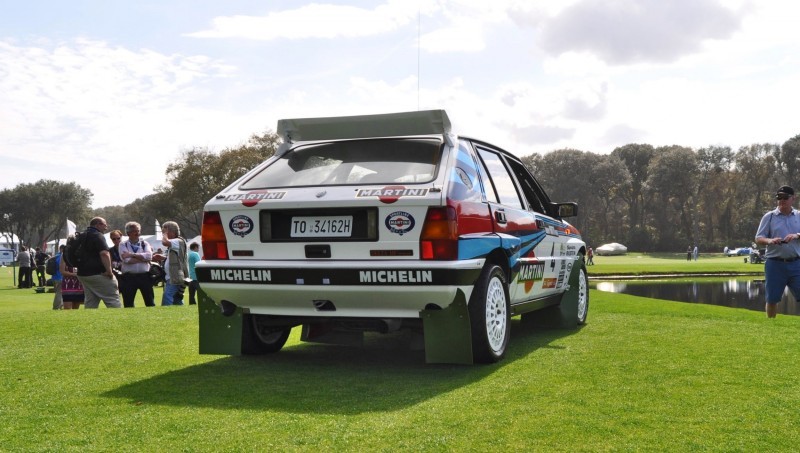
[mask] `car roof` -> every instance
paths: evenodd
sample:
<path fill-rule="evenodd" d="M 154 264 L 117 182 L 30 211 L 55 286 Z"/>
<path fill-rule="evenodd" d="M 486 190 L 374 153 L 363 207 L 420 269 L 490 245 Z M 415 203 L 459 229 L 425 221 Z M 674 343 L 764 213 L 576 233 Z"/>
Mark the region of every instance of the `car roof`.
<path fill-rule="evenodd" d="M 277 132 L 286 144 L 301 141 L 331 140 L 398 136 L 445 135 L 451 134 L 451 124 L 449 118 L 444 110 L 428 110 L 422 111 L 370 115 L 309 118 L 283 119 L 278 121 Z"/>

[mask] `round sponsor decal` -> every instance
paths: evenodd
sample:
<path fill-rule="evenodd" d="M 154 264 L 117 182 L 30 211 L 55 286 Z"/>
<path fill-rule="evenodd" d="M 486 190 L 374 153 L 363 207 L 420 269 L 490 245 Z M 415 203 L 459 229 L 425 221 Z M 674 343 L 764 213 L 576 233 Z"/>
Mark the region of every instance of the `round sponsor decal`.
<path fill-rule="evenodd" d="M 390 232 L 402 235 L 412 230 L 415 225 L 415 221 L 412 215 L 403 211 L 395 211 L 388 215 L 385 220 L 385 225 Z"/>
<path fill-rule="evenodd" d="M 230 231 L 234 234 L 238 236 L 243 237 L 250 233 L 253 229 L 253 221 L 248 217 L 244 215 L 237 215 L 230 220 L 229 227 Z"/>

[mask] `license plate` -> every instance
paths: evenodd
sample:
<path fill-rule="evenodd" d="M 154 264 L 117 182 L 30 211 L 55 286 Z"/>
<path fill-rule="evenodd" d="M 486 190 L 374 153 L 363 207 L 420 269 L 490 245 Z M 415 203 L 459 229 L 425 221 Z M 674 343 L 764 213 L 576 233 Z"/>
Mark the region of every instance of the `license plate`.
<path fill-rule="evenodd" d="M 291 237 L 295 238 L 312 237 L 350 237 L 352 233 L 353 216 L 296 216 L 292 218 L 291 227 Z"/>

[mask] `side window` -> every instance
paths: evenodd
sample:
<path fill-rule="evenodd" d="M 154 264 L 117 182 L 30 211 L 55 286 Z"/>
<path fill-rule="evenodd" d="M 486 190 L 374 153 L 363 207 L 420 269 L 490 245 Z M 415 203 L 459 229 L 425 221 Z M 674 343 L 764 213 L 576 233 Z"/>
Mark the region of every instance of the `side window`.
<path fill-rule="evenodd" d="M 509 173 L 501 158 L 498 154 L 479 148 L 478 152 L 489 174 L 490 178 L 501 204 L 518 209 L 524 209 L 512 177 Z"/>
<path fill-rule="evenodd" d="M 460 142 L 456 152 L 455 163 L 451 171 L 450 184 L 448 191 L 448 198 L 455 200 L 473 201 L 480 202 L 483 200 L 479 172 L 474 157 L 464 142 Z"/>
<path fill-rule="evenodd" d="M 540 187 L 527 170 L 523 164 L 512 159 L 507 159 L 507 161 L 519 183 L 525 198 L 528 202 L 530 208 L 539 213 L 546 214 L 544 207 L 546 202 Z"/>
<path fill-rule="evenodd" d="M 478 162 L 478 168 L 479 172 L 483 185 L 486 197 L 488 202 L 493 203 L 499 203 L 499 199 L 483 162 L 480 159 Z"/>

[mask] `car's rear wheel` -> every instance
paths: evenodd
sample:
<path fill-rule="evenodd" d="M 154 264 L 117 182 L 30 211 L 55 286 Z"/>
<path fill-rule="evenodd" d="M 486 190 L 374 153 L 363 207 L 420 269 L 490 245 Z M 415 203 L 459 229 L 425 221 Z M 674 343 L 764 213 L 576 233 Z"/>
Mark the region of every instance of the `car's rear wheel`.
<path fill-rule="evenodd" d="M 262 325 L 259 321 L 258 317 L 254 315 L 245 314 L 243 318 L 242 341 L 242 353 L 248 355 L 258 355 L 278 352 L 285 344 L 291 332 L 291 327 L 275 327 Z"/>
<path fill-rule="evenodd" d="M 494 265 L 488 265 L 483 271 L 473 291 L 469 304 L 469 308 L 472 338 L 473 360 L 478 363 L 493 363 L 502 359 L 505 354 L 510 334 L 510 310 L 507 281 L 501 268 Z"/>
<path fill-rule="evenodd" d="M 579 326 L 585 324 L 587 318 L 589 305 L 589 292 L 588 277 L 585 266 L 581 266 L 579 270 L 580 273 L 579 278 L 578 299 L 577 316 L 577 322 Z"/>

